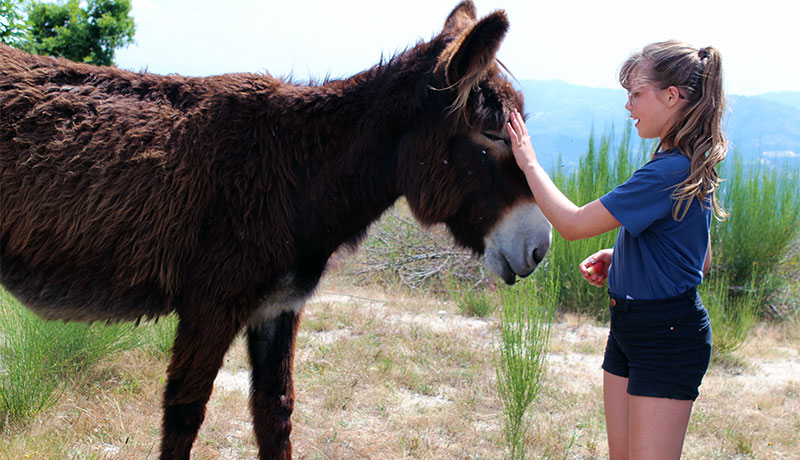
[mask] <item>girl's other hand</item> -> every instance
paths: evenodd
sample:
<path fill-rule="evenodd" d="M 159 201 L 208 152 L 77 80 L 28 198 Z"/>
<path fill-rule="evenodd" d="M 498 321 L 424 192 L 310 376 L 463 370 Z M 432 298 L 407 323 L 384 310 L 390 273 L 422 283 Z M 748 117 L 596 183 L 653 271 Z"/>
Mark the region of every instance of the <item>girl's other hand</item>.
<path fill-rule="evenodd" d="M 535 152 L 532 146 L 530 137 L 527 130 L 523 117 L 516 110 L 511 113 L 507 129 L 510 137 L 510 141 L 513 153 L 519 167 L 524 171 L 529 165 L 533 165 L 538 163 Z"/>
<path fill-rule="evenodd" d="M 605 284 L 608 276 L 608 269 L 611 263 L 613 253 L 613 249 L 604 249 L 593 254 L 580 263 L 579 266 L 580 271 L 585 280 L 594 286 L 601 287 Z M 598 263 L 598 262 L 602 262 L 602 267 L 599 272 L 593 274 L 588 272 L 590 267 Z"/>

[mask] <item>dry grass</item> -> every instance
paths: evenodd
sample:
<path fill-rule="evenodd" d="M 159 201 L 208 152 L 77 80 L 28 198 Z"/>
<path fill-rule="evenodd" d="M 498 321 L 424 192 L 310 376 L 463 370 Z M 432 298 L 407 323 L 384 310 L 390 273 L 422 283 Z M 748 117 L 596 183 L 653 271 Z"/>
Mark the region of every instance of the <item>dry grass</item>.
<path fill-rule="evenodd" d="M 296 459 L 498 459 L 504 457 L 502 405 L 496 392 L 493 349 L 498 333 L 496 320 L 462 317 L 453 303 L 385 291 L 371 292 L 328 279 L 306 308 L 297 347 L 296 372 L 296 407 L 293 437 Z M 796 322 L 759 325 L 742 348 L 723 361 L 715 361 L 705 380 L 690 423 L 684 459 L 797 458 L 800 444 L 800 327 Z M 160 406 L 166 363 L 142 351 L 131 351 L 101 365 L 82 382 L 76 382 L 57 405 L 25 426 L 8 429 L 0 435 L 0 459 L 155 459 L 158 455 Z M 607 328 L 574 314 L 561 317 L 552 332 L 552 343 L 542 395 L 531 408 L 532 425 L 527 441 L 531 458 L 590 459 L 607 457 L 603 414 L 600 366 Z M 193 451 L 193 459 L 253 459 L 256 453 L 247 402 L 249 368 L 242 339 L 236 342 L 217 381 L 204 424 Z"/>

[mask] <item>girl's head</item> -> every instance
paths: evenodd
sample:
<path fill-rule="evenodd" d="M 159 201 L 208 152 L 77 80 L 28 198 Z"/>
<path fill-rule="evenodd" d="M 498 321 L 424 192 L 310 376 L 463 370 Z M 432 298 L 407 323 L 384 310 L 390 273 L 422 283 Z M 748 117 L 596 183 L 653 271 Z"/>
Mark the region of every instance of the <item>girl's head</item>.
<path fill-rule="evenodd" d="M 674 193 L 676 200 L 673 215 L 677 218 L 685 213 L 692 198 L 698 198 L 703 204 L 708 196 L 712 196 L 712 206 L 717 217 L 724 217 L 725 213 L 719 206 L 713 193 L 720 183 L 715 167 L 727 154 L 727 142 L 721 124 L 725 106 L 725 98 L 723 90 L 721 56 L 715 48 L 709 47 L 697 49 L 683 42 L 672 40 L 651 44 L 632 54 L 622 65 L 619 75 L 620 84 L 633 95 L 637 88 L 646 87 L 673 95 L 680 99 L 674 119 L 661 135 L 657 151 L 663 146 L 676 148 L 691 160 L 691 169 L 686 181 L 678 185 Z"/>

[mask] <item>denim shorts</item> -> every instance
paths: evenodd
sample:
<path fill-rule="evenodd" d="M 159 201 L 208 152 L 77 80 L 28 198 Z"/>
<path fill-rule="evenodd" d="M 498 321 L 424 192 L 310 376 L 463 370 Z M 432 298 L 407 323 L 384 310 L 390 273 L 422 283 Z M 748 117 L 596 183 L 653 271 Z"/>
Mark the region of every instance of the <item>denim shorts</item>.
<path fill-rule="evenodd" d="M 708 313 L 695 289 L 673 298 L 650 300 L 631 300 L 610 296 L 611 325 L 602 368 L 609 373 L 629 379 L 627 393 L 633 395 L 695 401 L 699 393 L 698 389 L 709 365 L 712 345 L 712 332 Z"/>

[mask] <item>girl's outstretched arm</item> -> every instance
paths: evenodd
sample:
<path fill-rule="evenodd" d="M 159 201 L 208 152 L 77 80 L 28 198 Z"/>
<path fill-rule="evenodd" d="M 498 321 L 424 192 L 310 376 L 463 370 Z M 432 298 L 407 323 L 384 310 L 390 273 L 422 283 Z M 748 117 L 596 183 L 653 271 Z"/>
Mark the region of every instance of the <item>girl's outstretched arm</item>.
<path fill-rule="evenodd" d="M 538 205 L 544 214 L 561 236 L 567 240 L 584 239 L 604 233 L 620 226 L 620 224 L 599 200 L 595 200 L 581 207 L 576 206 L 558 189 L 538 162 L 522 117 L 518 112 L 514 111 L 507 126 L 515 159 L 522 170 L 532 191 Z"/>

